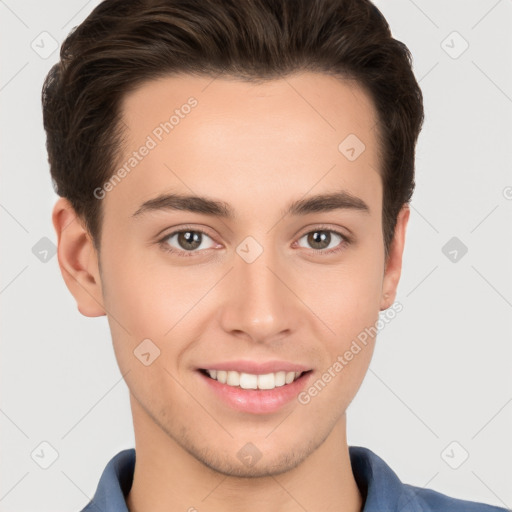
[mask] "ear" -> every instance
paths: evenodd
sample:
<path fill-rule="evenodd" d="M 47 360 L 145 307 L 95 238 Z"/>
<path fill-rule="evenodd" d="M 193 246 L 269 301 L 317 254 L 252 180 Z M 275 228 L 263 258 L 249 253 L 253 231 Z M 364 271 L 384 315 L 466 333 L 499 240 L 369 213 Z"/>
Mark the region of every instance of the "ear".
<path fill-rule="evenodd" d="M 103 298 L 97 253 L 89 234 L 84 228 L 74 209 L 66 198 L 59 198 L 53 208 L 52 221 L 57 234 L 58 244 L 57 254 L 61 272 L 67 287 L 77 302 L 79 312 L 85 316 L 92 317 L 102 316 L 106 314 L 103 304 Z"/>
<path fill-rule="evenodd" d="M 381 302 L 381 311 L 390 307 L 395 300 L 398 285 L 401 273 L 402 265 L 402 257 L 404 248 L 406 229 L 408 222 L 410 213 L 410 209 L 408 205 L 404 205 L 398 215 L 394 235 L 386 262 L 383 283 Z"/>

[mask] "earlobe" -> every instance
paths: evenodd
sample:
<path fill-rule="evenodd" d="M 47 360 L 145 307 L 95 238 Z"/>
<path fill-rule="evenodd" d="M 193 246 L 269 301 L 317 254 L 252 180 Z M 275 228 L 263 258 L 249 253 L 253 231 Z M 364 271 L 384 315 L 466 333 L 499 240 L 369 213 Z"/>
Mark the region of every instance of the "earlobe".
<path fill-rule="evenodd" d="M 383 282 L 381 304 L 380 310 L 382 311 L 389 308 L 395 300 L 397 288 L 400 278 L 402 266 L 402 259 L 405 242 L 405 238 L 406 230 L 410 214 L 410 209 L 408 205 L 404 205 L 398 215 L 393 239 L 386 262 L 385 271 Z"/>
<path fill-rule="evenodd" d="M 103 304 L 103 295 L 96 251 L 91 238 L 83 226 L 74 209 L 66 198 L 59 198 L 53 208 L 52 221 L 57 234 L 58 246 L 57 254 L 60 270 L 67 287 L 75 299 L 79 312 L 85 316 L 92 317 L 102 316 L 106 314 Z"/>

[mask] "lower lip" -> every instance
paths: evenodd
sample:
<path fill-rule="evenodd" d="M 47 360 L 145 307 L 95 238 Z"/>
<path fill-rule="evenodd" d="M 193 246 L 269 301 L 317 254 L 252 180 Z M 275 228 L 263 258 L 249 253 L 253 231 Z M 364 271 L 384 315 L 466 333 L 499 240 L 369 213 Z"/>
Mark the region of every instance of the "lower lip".
<path fill-rule="evenodd" d="M 205 375 L 200 370 L 198 372 L 202 378 L 214 393 L 235 410 L 256 414 L 262 414 L 271 413 L 277 411 L 297 397 L 299 393 L 303 390 L 310 378 L 313 372 L 311 371 L 303 374 L 297 379 L 291 383 L 280 386 L 270 390 L 248 389 L 244 389 L 223 384 Z"/>

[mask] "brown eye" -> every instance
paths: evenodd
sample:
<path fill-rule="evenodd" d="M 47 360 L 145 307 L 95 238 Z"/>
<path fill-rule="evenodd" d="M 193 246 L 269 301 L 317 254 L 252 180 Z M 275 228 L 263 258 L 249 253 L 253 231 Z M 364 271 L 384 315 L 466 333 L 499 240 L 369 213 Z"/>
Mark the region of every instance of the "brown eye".
<path fill-rule="evenodd" d="M 299 240 L 299 246 L 327 253 L 335 252 L 348 242 L 347 238 L 334 230 L 322 229 L 317 229 L 304 234 Z M 304 239 L 306 240 L 306 245 L 300 244 L 300 240 Z"/>
<path fill-rule="evenodd" d="M 170 252 L 181 253 L 190 253 L 199 252 L 199 250 L 208 249 L 213 247 L 214 243 L 210 236 L 209 236 L 204 232 L 200 230 L 185 229 L 185 230 L 176 231 L 164 237 L 160 242 L 163 249 Z M 207 244 L 209 240 L 210 245 Z"/>
<path fill-rule="evenodd" d="M 178 233 L 177 234 L 177 243 L 181 246 L 179 247 L 188 250 L 194 250 L 198 248 L 201 244 L 202 238 L 202 234 L 198 232 L 190 231 L 183 231 Z"/>

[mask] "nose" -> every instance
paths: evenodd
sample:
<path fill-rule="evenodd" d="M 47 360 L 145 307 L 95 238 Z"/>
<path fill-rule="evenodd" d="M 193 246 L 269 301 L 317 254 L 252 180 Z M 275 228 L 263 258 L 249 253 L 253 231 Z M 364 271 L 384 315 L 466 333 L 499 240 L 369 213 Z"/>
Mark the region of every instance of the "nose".
<path fill-rule="evenodd" d="M 224 331 L 232 335 L 250 340 L 257 343 L 268 343 L 278 340 L 296 330 L 304 317 L 301 303 L 294 294 L 293 287 L 293 278 L 291 273 L 275 255 L 275 251 L 265 248 L 258 258 L 251 262 L 236 254 L 233 270 L 229 273 L 225 288 L 224 298 L 221 304 L 220 319 Z"/>

